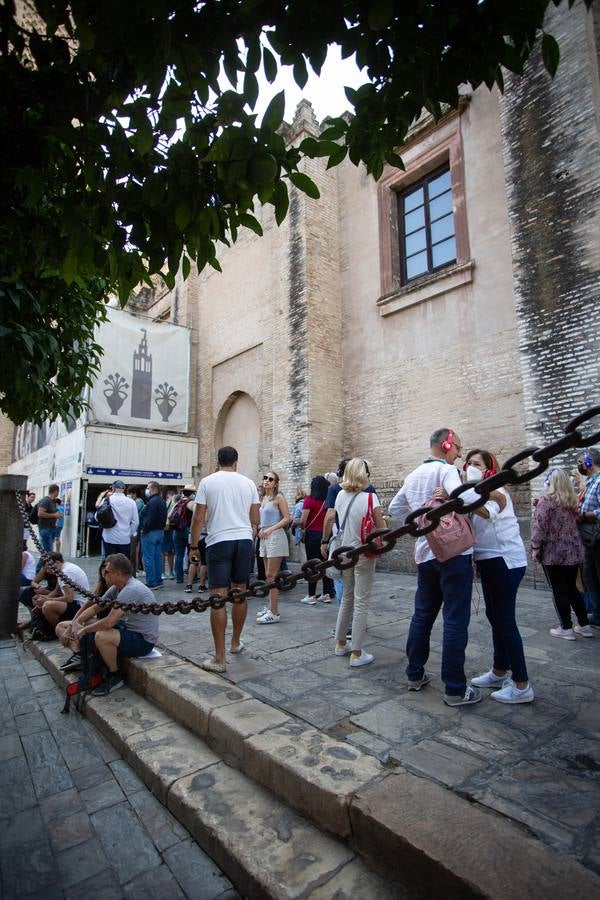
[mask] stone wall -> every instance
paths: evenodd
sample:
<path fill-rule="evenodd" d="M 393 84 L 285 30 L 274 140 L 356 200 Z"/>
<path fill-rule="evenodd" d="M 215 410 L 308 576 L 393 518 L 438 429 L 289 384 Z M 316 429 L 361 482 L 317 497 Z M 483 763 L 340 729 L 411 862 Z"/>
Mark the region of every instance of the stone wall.
<path fill-rule="evenodd" d="M 558 39 L 562 58 L 554 81 L 544 71 L 537 50 L 527 67 L 525 81 L 510 77 L 501 105 L 506 187 L 508 198 L 519 349 L 523 379 L 527 444 L 545 443 L 559 436 L 565 421 L 587 406 L 600 402 L 600 98 L 598 75 L 598 34 L 600 9 L 587 13 L 582 2 L 573 8 L 549 6 L 548 30 Z M 577 456 L 571 451 L 562 460 L 570 465 Z"/>

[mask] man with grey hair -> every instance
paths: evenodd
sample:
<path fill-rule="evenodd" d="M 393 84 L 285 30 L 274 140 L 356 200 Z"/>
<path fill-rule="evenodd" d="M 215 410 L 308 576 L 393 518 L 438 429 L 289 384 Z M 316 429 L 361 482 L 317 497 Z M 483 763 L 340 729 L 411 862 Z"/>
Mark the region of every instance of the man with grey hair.
<path fill-rule="evenodd" d="M 442 679 L 445 686 L 444 702 L 451 706 L 469 705 L 481 701 L 482 695 L 477 687 L 467 686 L 464 666 L 469 624 L 473 575 L 472 548 L 442 563 L 436 559 L 423 535 L 417 539 L 415 550 L 418 578 L 414 612 L 409 631 L 406 650 L 408 658 L 407 674 L 409 691 L 418 691 L 430 681 L 424 667 L 429 656 L 431 630 L 440 610 L 443 609 Z M 433 496 L 436 489 L 441 488 L 448 494 L 461 485 L 461 478 L 454 464 L 462 452 L 460 437 L 452 429 L 444 428 L 435 431 L 430 437 L 430 454 L 407 478 L 389 506 L 389 515 L 394 519 L 403 520 L 412 511 L 420 508 Z"/>
<path fill-rule="evenodd" d="M 579 472 L 587 477 L 585 489 L 579 508 L 580 533 L 585 547 L 585 555 L 583 571 L 583 577 L 592 608 L 588 610 L 590 624 L 600 628 L 600 537 L 596 538 L 596 533 L 600 531 L 600 451 L 596 448 L 588 448 L 579 456 L 577 468 Z"/>
<path fill-rule="evenodd" d="M 149 481 L 145 492 L 148 500 L 140 515 L 140 524 L 142 555 L 146 578 L 146 586 L 153 589 L 163 588 L 162 569 L 162 556 L 163 534 L 167 516 L 167 506 L 160 493 L 160 485 L 155 481 Z"/>

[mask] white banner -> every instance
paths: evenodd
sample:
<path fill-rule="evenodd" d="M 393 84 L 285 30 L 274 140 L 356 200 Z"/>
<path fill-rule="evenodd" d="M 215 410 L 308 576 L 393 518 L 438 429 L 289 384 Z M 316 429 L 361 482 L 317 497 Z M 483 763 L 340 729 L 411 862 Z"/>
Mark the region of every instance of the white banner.
<path fill-rule="evenodd" d="M 190 333 L 188 329 L 168 323 L 133 316 L 119 309 L 109 309 L 109 320 L 100 326 L 96 339 L 104 350 L 101 371 L 90 394 L 90 422 L 95 422 L 187 433 L 190 342 Z"/>

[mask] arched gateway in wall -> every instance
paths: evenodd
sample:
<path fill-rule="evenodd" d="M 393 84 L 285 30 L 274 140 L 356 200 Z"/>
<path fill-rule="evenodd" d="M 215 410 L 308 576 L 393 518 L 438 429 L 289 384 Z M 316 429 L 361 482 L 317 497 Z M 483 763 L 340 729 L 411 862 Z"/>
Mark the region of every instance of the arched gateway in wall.
<path fill-rule="evenodd" d="M 217 423 L 215 431 L 215 451 L 222 446 L 229 445 L 235 447 L 239 453 L 238 471 L 257 482 L 260 475 L 258 457 L 260 434 L 260 420 L 259 411 L 255 402 L 251 396 L 243 392 L 234 392 L 223 405 L 217 419 Z"/>

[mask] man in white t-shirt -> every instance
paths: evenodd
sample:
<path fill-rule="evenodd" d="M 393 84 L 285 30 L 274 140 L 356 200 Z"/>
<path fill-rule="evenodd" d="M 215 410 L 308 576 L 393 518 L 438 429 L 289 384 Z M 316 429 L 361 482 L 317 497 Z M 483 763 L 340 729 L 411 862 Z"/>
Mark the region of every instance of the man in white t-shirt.
<path fill-rule="evenodd" d="M 445 686 L 444 702 L 452 706 L 472 704 L 482 699 L 478 688 L 467 686 L 464 669 L 465 651 L 468 639 L 473 574 L 471 549 L 444 562 L 437 561 L 425 537 L 417 538 L 415 549 L 418 577 L 415 606 L 407 641 L 408 666 L 406 670 L 409 690 L 417 691 L 430 682 L 425 667 L 429 654 L 431 630 L 441 608 L 443 609 L 442 680 Z M 407 476 L 402 487 L 391 502 L 388 512 L 392 518 L 403 521 L 410 512 L 423 506 L 433 495 L 436 488 L 442 488 L 448 495 L 462 483 L 454 461 L 461 457 L 461 439 L 452 429 L 442 428 L 430 435 L 430 456 Z"/>
<path fill-rule="evenodd" d="M 112 486 L 112 493 L 109 501 L 117 523 L 113 527 L 104 529 L 102 535 L 106 556 L 117 553 L 122 553 L 130 559 L 131 543 L 132 538 L 137 534 L 139 519 L 137 507 L 133 499 L 125 494 L 125 483 L 121 480 L 115 480 Z"/>
<path fill-rule="evenodd" d="M 199 562 L 199 539 L 205 522 L 207 527 L 206 547 L 209 591 L 226 597 L 230 587 L 245 589 L 249 580 L 255 537 L 259 522 L 259 500 L 256 485 L 248 478 L 237 472 L 238 453 L 235 448 L 227 446 L 218 450 L 218 471 L 201 480 L 197 494 L 191 528 L 190 549 L 190 563 Z M 203 662 L 201 667 L 209 671 L 222 672 L 226 671 L 225 638 L 228 611 L 224 608 L 211 610 L 211 626 L 215 647 L 214 657 Z M 231 653 L 239 653 L 243 647 L 240 639 L 247 612 L 247 602 L 232 605 L 232 630 Z"/>
<path fill-rule="evenodd" d="M 59 621 L 68 621 L 74 618 L 80 607 L 85 601 L 85 596 L 65 582 L 59 574 L 57 587 L 49 593 L 37 595 L 34 600 L 34 605 L 41 610 L 42 614 L 52 628 L 55 629 Z M 83 590 L 90 591 L 88 576 L 82 569 L 74 563 L 65 562 L 61 553 L 53 552 L 49 556 L 61 574 L 66 576 Z"/>

